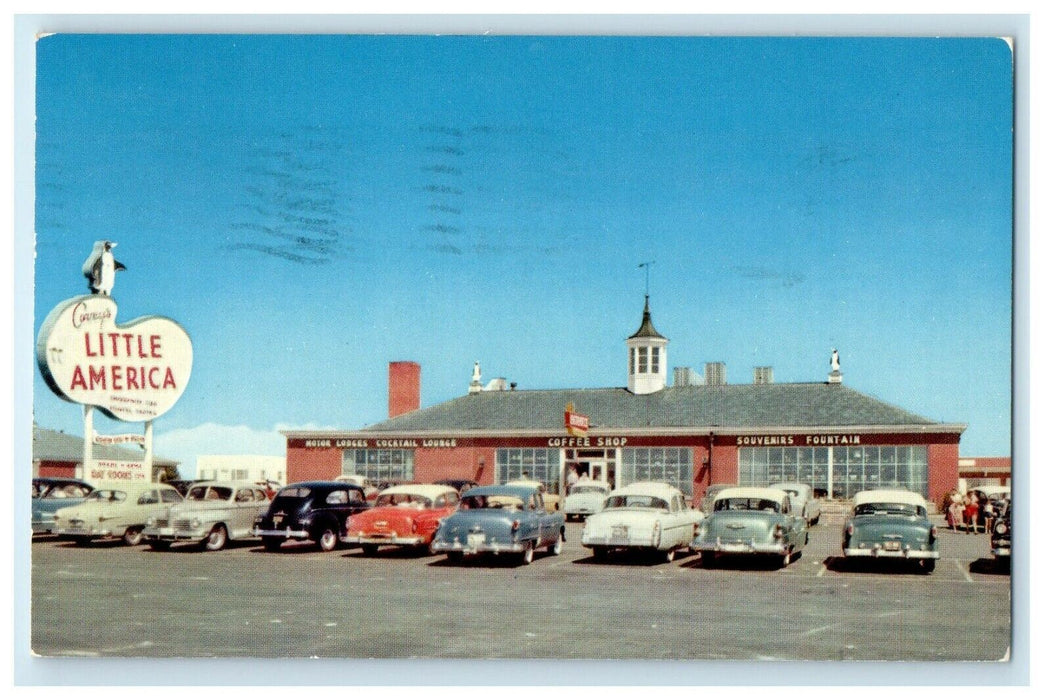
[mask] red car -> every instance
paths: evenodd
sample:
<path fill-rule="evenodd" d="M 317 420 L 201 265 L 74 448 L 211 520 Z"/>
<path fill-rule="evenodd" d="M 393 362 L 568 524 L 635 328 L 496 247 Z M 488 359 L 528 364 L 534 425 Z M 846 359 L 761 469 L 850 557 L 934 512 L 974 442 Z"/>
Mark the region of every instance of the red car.
<path fill-rule="evenodd" d="M 459 499 L 458 492 L 450 486 L 430 484 L 407 484 L 390 487 L 380 492 L 373 507 L 349 517 L 346 523 L 346 535 L 341 538 L 342 543 L 361 546 L 365 554 L 374 554 L 380 546 L 393 546 L 412 547 L 426 550 L 430 544 L 441 519 L 456 511 Z"/>

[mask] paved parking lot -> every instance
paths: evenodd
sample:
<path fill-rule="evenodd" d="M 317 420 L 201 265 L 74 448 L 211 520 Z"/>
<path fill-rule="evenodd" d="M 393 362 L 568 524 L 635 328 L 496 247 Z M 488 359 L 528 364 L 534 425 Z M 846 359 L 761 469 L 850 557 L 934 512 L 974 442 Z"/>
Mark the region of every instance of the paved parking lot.
<path fill-rule="evenodd" d="M 699 557 L 684 553 L 671 564 L 644 557 L 621 556 L 599 563 L 580 544 L 580 523 L 567 524 L 568 541 L 560 557 L 540 554 L 529 567 L 483 558 L 452 566 L 443 557 L 386 551 L 369 558 L 354 548 L 323 554 L 306 545 L 286 545 L 280 553 L 266 553 L 257 543 L 241 543 L 216 554 L 174 547 L 169 553 L 103 543 L 82 547 L 48 538 L 32 544 L 32 649 L 43 656 L 446 658 L 915 660 L 1001 660 L 1008 654 L 1010 643 L 1010 576 L 989 558 L 987 536 L 947 532 L 941 534 L 942 558 L 930 576 L 901 566 L 848 566 L 838 558 L 839 525 L 823 522 L 813 529 L 806 551 L 786 569 L 747 560 L 720 560 L 710 568 L 700 568 Z"/>

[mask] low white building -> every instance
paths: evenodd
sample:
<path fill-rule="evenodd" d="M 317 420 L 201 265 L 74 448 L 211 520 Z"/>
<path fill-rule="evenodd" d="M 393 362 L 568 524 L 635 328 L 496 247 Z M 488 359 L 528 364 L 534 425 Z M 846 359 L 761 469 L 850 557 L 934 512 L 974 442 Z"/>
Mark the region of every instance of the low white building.
<path fill-rule="evenodd" d="M 197 479 L 206 480 L 243 480 L 256 482 L 271 481 L 285 486 L 287 478 L 286 461 L 284 456 L 250 455 L 199 455 L 197 459 Z"/>

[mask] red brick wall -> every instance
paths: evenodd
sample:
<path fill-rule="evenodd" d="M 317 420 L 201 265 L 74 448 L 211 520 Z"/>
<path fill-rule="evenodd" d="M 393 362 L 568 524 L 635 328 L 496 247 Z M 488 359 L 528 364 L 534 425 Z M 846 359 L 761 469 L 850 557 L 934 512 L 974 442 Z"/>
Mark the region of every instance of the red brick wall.
<path fill-rule="evenodd" d="M 75 470 L 78 463 L 47 461 L 41 460 L 37 472 L 33 476 L 42 477 L 54 477 L 71 478 L 75 476 Z"/>
<path fill-rule="evenodd" d="M 711 483 L 721 483 L 738 484 L 738 451 L 736 445 L 715 445 L 713 450 L 711 476 Z"/>
<path fill-rule="evenodd" d="M 420 380 L 421 372 L 419 363 L 408 361 L 389 362 L 388 383 L 388 405 L 389 417 L 391 418 L 420 409 Z"/>
<path fill-rule="evenodd" d="M 959 444 L 933 444 L 928 446 L 928 500 L 939 506 L 945 494 L 957 488 L 959 476 Z"/>
<path fill-rule="evenodd" d="M 342 458 L 343 452 L 342 448 L 316 449 L 294 448 L 290 447 L 286 450 L 287 480 L 290 483 L 313 480 L 330 480 L 340 476 L 342 469 Z"/>
<path fill-rule="evenodd" d="M 470 479 L 484 485 L 493 484 L 495 479 L 495 447 L 459 447 L 454 449 L 445 448 L 435 449 L 419 448 L 415 450 L 415 481 L 423 483 L 431 482 L 440 479 Z"/>

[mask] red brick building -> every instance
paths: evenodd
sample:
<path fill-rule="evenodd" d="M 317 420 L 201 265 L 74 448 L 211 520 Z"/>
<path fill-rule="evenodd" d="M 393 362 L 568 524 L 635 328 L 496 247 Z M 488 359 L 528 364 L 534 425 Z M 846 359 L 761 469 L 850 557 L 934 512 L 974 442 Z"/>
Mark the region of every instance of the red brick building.
<path fill-rule="evenodd" d="M 709 363 L 703 378 L 688 368 L 675 368 L 673 385 L 667 385 L 668 342 L 653 326 L 647 297 L 639 330 L 627 339 L 628 386 L 586 389 L 520 390 L 497 379 L 483 388 L 477 366 L 466 396 L 420 409 L 420 367 L 411 361 L 390 363 L 389 419 L 358 431 L 286 431 L 289 482 L 359 473 L 376 480 L 399 479 L 427 482 L 442 478 L 462 478 L 494 484 L 527 474 L 561 492 L 570 469 L 618 485 L 646 479 L 672 482 L 698 503 L 709 483 L 764 485 L 779 481 L 802 481 L 841 499 L 867 488 L 906 487 L 936 502 L 958 484 L 960 436 L 967 426 L 935 422 L 844 386 L 838 364 L 824 382 L 775 384 L 770 368 L 756 368 L 754 384 L 727 385 L 722 363 Z M 568 435 L 565 423 L 566 410 L 587 416 L 590 425 L 585 437 Z"/>

